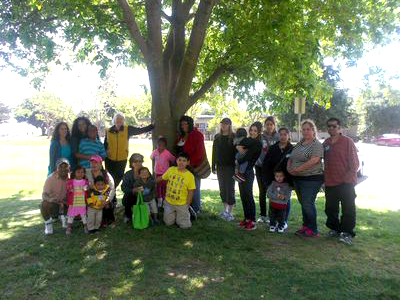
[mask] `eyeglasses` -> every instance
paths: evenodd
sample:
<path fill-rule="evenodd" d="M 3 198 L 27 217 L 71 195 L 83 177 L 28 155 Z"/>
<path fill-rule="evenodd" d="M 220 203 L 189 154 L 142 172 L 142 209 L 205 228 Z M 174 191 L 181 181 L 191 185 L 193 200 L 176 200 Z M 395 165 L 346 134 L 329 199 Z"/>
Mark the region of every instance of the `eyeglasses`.
<path fill-rule="evenodd" d="M 143 163 L 143 160 L 133 160 L 133 163 Z"/>
<path fill-rule="evenodd" d="M 326 126 L 329 128 L 337 128 L 338 126 L 339 125 L 329 124 Z"/>

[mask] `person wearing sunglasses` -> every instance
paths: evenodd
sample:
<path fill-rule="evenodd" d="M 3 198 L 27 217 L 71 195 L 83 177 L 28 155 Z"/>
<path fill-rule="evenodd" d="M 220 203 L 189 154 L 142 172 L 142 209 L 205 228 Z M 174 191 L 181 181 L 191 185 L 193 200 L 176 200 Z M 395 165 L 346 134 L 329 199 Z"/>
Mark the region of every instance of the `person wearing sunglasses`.
<path fill-rule="evenodd" d="M 131 223 L 132 219 L 132 205 L 136 204 L 137 196 L 137 189 L 134 188 L 135 181 L 136 181 L 140 178 L 139 173 L 140 170 L 143 166 L 144 156 L 138 153 L 133 153 L 129 159 L 129 165 L 131 169 L 124 174 L 121 186 L 122 192 L 124 193 L 123 197 L 122 202 L 125 208 L 124 223 Z"/>
<path fill-rule="evenodd" d="M 357 149 L 352 139 L 341 134 L 340 129 L 341 121 L 336 118 L 330 118 L 327 122 L 328 132 L 330 137 L 324 141 L 323 145 L 324 149 L 324 158 L 325 168 L 324 172 L 325 194 L 326 201 L 325 210 L 327 217 L 326 225 L 330 230 L 326 237 L 339 238 L 339 241 L 351 245 L 352 239 L 355 235 L 354 229 L 356 223 L 355 190 L 355 186 L 357 182 L 357 172 L 359 164 Z M 342 214 L 339 220 L 339 207 L 341 204 Z"/>

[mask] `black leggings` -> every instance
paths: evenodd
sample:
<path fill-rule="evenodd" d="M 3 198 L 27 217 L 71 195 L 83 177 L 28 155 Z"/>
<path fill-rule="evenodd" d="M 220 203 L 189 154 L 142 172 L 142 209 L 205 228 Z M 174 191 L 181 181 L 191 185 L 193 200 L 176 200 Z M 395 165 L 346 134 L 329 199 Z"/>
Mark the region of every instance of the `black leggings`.
<path fill-rule="evenodd" d="M 111 160 L 107 157 L 105 160 L 105 165 L 107 170 L 111 175 L 113 177 L 115 188 L 116 189 L 121 181 L 122 181 L 124 175 L 127 162 L 127 160 L 119 161 L 115 161 Z"/>
<path fill-rule="evenodd" d="M 239 183 L 239 187 L 241 200 L 242 202 L 245 219 L 248 220 L 255 221 L 256 210 L 255 209 L 255 204 L 253 194 L 253 190 L 254 174 L 253 169 L 249 169 L 244 175 L 246 181 Z"/>
<path fill-rule="evenodd" d="M 258 166 L 255 167 L 256 173 L 256 177 L 259 189 L 259 199 L 260 211 L 260 215 L 265 217 L 267 216 L 267 212 L 266 197 L 268 185 L 264 177 L 262 172 L 262 168 Z"/>

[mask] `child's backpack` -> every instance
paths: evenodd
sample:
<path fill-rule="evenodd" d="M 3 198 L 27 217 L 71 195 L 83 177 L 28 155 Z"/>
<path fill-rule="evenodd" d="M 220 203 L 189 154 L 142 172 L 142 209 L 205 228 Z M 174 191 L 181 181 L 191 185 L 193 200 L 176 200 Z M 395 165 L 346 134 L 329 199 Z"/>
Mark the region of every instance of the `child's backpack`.
<path fill-rule="evenodd" d="M 133 205 L 132 224 L 133 228 L 136 229 L 144 229 L 148 227 L 149 225 L 149 211 L 148 207 L 144 202 L 143 197 L 143 193 L 139 192 L 137 197 L 137 201 L 136 205 Z"/>

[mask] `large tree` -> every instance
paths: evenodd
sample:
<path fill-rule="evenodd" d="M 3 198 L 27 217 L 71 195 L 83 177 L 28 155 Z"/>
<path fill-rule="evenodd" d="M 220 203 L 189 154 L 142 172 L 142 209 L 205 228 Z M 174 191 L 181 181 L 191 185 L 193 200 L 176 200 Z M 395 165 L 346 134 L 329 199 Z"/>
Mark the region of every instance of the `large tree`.
<path fill-rule="evenodd" d="M 374 1 L 368 0 L 321 0 L 305 1 L 283 0 L 142 0 L 64 0 L 2 0 L 0 6 L 0 26 L 1 42 L 0 54 L 5 62 L 12 65 L 23 74 L 29 72 L 25 65 L 20 66 L 13 56 L 29 61 L 28 68 L 46 72 L 50 61 L 63 62 L 60 54 L 65 43 L 71 44 L 77 59 L 81 61 L 88 60 L 102 66 L 102 75 L 113 62 L 129 65 L 140 64 L 145 65 L 148 71 L 152 98 L 152 117 L 156 127 L 156 136 L 164 135 L 171 139 L 175 133 L 178 119 L 198 100 L 217 85 L 252 103 L 255 108 L 265 106 L 265 101 L 292 101 L 294 95 L 305 95 L 309 99 L 328 100 L 331 90 L 322 78 L 321 62 L 324 56 L 342 56 L 353 61 L 361 56 L 365 42 L 382 43 L 390 32 L 395 30 L 399 20 L 399 0 Z M 254 95 L 264 88 L 266 92 L 261 96 Z"/>

